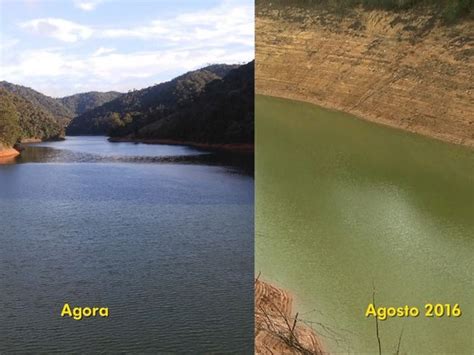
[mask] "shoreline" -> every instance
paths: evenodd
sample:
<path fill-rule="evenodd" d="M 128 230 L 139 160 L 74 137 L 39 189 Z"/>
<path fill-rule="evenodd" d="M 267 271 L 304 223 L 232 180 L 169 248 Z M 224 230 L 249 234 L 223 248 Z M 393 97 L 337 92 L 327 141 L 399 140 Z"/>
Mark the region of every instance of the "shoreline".
<path fill-rule="evenodd" d="M 246 154 L 254 154 L 254 144 L 243 143 L 233 144 L 214 144 L 200 143 L 188 141 L 182 141 L 167 139 L 151 139 L 131 138 L 113 137 L 109 137 L 108 141 L 112 143 L 128 142 L 131 143 L 154 144 L 173 145 L 183 145 L 205 150 L 209 150 L 219 152 L 233 153 Z"/>
<path fill-rule="evenodd" d="M 287 291 L 279 288 L 267 282 L 261 281 L 258 277 L 255 281 L 255 354 L 295 353 L 323 354 L 326 353 L 322 344 L 316 332 L 309 326 L 301 322 L 298 318 L 298 313 L 295 314 L 293 310 L 293 296 Z"/>
<path fill-rule="evenodd" d="M 3 148 L 1 149 L 0 150 L 0 165 L 9 164 L 14 163 L 15 159 L 20 155 L 19 151 L 13 148 Z"/>
<path fill-rule="evenodd" d="M 29 138 L 21 139 L 20 144 L 30 144 L 46 142 L 58 142 L 63 141 L 67 138 L 63 137 L 55 137 L 46 139 L 34 138 Z"/>
<path fill-rule="evenodd" d="M 13 158 L 21 154 L 20 153 L 18 150 L 17 150 L 13 148 L 5 148 L 0 150 L 0 159 L 4 159 Z"/>
<path fill-rule="evenodd" d="M 409 127 L 401 125 L 396 122 L 389 120 L 385 120 L 374 115 L 364 114 L 357 111 L 349 111 L 343 108 L 323 102 L 317 100 L 317 99 L 296 94 L 290 93 L 276 93 L 272 90 L 256 90 L 256 95 L 266 96 L 271 97 L 295 101 L 303 103 L 308 103 L 328 110 L 337 111 L 342 113 L 351 115 L 358 119 L 391 128 L 396 129 L 400 131 L 407 132 L 438 141 L 468 148 L 474 149 L 474 140 L 467 141 L 461 138 L 446 134 L 438 134 L 422 127 Z"/>

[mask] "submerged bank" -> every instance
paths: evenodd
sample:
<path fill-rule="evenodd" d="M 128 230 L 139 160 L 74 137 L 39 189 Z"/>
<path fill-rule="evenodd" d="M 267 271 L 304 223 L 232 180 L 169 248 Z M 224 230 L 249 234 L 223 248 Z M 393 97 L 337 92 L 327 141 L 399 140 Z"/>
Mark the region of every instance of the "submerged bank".
<path fill-rule="evenodd" d="M 304 8 L 294 6 L 262 5 L 257 7 L 256 32 L 256 91 L 260 94 L 309 102 L 324 107 L 350 113 L 364 119 L 449 142 L 474 147 L 474 104 L 472 97 L 474 43 L 472 39 L 474 23 L 468 19 L 447 27 L 432 8 L 424 8 L 395 12 L 376 10 L 370 11 L 359 8 L 351 9 L 342 15 L 324 5 Z"/>
<path fill-rule="evenodd" d="M 323 348 L 315 332 L 309 327 L 301 323 L 298 319 L 298 313 L 294 314 L 292 307 L 292 297 L 289 293 L 270 284 L 257 279 L 255 282 L 255 354 L 286 354 L 291 353 L 314 354 L 324 354 Z"/>

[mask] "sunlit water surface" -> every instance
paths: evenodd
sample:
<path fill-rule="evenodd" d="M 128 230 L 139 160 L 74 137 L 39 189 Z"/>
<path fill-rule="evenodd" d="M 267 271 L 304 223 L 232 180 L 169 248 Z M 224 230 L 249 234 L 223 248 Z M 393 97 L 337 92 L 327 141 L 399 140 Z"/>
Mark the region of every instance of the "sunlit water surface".
<path fill-rule="evenodd" d="M 382 306 L 417 306 L 421 312 L 420 317 L 392 319 L 379 323 L 383 353 L 396 353 L 401 332 L 400 353 L 423 354 L 444 353 L 469 354 L 473 351 L 472 341 L 474 226 L 474 151 L 363 121 L 342 113 L 325 110 L 309 104 L 266 97 L 257 97 L 256 214 L 256 271 L 262 273 L 262 277 L 292 291 L 296 298 L 296 306 L 302 319 L 312 322 L 328 349 L 334 352 L 378 353 L 374 319 L 365 319 L 364 312 L 371 301 L 374 286 L 376 304 Z M 464 314 L 458 318 L 428 318 L 423 315 L 425 303 L 459 304 Z"/>
<path fill-rule="evenodd" d="M 110 143 L 103 137 L 72 137 L 63 142 L 46 143 L 30 146 L 14 164 L 0 166 L 0 352 L 60 353 L 122 352 L 145 353 L 168 352 L 251 352 L 253 348 L 253 178 L 232 159 L 227 165 L 226 158 L 184 147 L 122 143 Z M 109 318 L 91 318 L 77 321 L 60 317 L 61 308 L 65 302 L 80 306 L 106 305 L 110 310 Z"/>

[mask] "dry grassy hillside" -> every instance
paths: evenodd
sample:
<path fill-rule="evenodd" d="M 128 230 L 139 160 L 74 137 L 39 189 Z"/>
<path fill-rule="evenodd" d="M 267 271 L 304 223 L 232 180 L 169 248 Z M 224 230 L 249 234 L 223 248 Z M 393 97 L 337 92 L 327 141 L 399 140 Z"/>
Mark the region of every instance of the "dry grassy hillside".
<path fill-rule="evenodd" d="M 369 120 L 459 144 L 474 146 L 474 61 L 474 21 L 468 18 L 447 26 L 437 13 L 428 7 L 399 11 L 367 10 L 359 7 L 348 9 L 342 15 L 322 5 L 309 8 L 283 7 L 268 4 L 257 6 L 256 39 L 256 89 L 257 93 L 311 102 L 321 106 L 348 112 Z"/>

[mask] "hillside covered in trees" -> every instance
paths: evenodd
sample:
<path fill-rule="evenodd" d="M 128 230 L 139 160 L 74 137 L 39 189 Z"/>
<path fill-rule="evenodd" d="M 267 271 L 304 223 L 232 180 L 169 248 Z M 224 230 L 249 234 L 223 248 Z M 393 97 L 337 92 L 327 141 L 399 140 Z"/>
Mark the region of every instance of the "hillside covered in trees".
<path fill-rule="evenodd" d="M 212 144 L 253 143 L 254 127 L 254 61 L 242 66 L 215 65 L 187 73 L 172 80 L 152 87 L 126 94 L 97 108 L 75 118 L 66 130 L 69 135 L 90 134 L 109 134 L 113 139 L 148 140 L 170 140 L 180 142 L 188 142 Z"/>
<path fill-rule="evenodd" d="M 59 124 L 65 125 L 69 122 L 73 115 L 73 113 L 57 100 L 32 89 L 27 87 L 10 83 L 5 81 L 0 81 L 0 87 L 11 93 L 23 98 L 28 101 L 34 106 L 51 115 Z"/>
<path fill-rule="evenodd" d="M 53 98 L 27 87 L 14 84 L 1 80 L 0 85 L 1 113 L 0 122 L 0 142 L 2 142 L 2 146 L 11 146 L 18 142 L 32 140 L 51 140 L 58 139 L 64 136 L 66 127 L 73 117 L 103 104 L 122 95 L 117 92 L 90 92 L 78 94 L 62 98 Z"/>
<path fill-rule="evenodd" d="M 11 147 L 17 140 L 19 136 L 19 116 L 14 105 L 13 96 L 4 90 L 0 89 L 0 152 L 4 146 Z"/>
<path fill-rule="evenodd" d="M 202 91 L 195 99 L 163 118 L 159 117 L 149 124 L 142 127 L 134 127 L 134 132 L 125 132 L 134 138 L 161 139 L 216 144 L 253 143 L 254 133 L 254 61 L 230 71 L 225 77 L 209 82 Z"/>
<path fill-rule="evenodd" d="M 70 122 L 72 118 L 118 97 L 122 93 L 114 92 L 91 92 L 81 93 L 61 98 L 54 98 L 41 93 L 28 87 L 18 85 L 4 81 L 0 81 L 0 87 L 9 92 L 26 100 L 36 107 L 40 109 L 51 116 L 64 127 Z"/>
<path fill-rule="evenodd" d="M 102 105 L 117 98 L 122 94 L 118 92 L 113 91 L 107 92 L 102 92 L 92 91 L 94 92 L 89 92 L 77 94 L 57 99 L 60 103 L 76 116 L 80 115 L 86 112 Z"/>
<path fill-rule="evenodd" d="M 1 105 L 0 114 L 0 140 L 4 145 L 11 146 L 18 141 L 32 139 L 44 140 L 57 139 L 64 135 L 64 128 L 52 117 L 50 113 L 46 112 L 20 96 L 10 93 L 4 89 L 0 89 L 0 101 Z"/>
<path fill-rule="evenodd" d="M 114 92 L 93 92 L 78 94 L 62 98 L 53 98 L 42 94 L 30 88 L 5 82 L 0 82 L 1 115 L 0 122 L 0 142 L 7 146 L 23 141 L 60 139 L 66 133 L 70 135 L 108 135 L 114 138 L 129 140 L 172 140 L 178 142 L 189 142 L 211 144 L 253 143 L 254 121 L 254 61 L 244 65 L 233 65 L 217 64 L 186 73 L 170 81 L 140 90 L 135 90 L 125 94 Z"/>
<path fill-rule="evenodd" d="M 207 83 L 222 78 L 237 65 L 213 65 L 197 70 L 189 72 L 170 81 L 140 90 L 133 91 L 123 95 L 118 98 L 74 118 L 67 129 L 67 135 L 99 135 L 104 134 L 123 135 L 168 115 L 175 110 L 194 99 L 204 88 Z"/>

